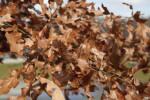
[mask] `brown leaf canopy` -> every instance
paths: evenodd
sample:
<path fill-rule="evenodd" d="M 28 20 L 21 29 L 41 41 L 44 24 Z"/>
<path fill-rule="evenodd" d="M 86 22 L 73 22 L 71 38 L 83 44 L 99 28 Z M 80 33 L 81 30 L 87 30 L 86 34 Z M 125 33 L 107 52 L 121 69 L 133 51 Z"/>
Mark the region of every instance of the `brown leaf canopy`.
<path fill-rule="evenodd" d="M 146 97 L 150 97 L 149 86 L 150 88 L 149 79 L 146 83 L 142 83 L 141 80 L 135 78 L 134 74 L 139 71 L 146 73 L 150 72 L 149 66 L 150 52 L 150 28 L 145 25 L 146 19 L 140 18 L 140 13 L 138 10 L 134 15 L 132 11 L 132 18 L 128 18 L 124 21 L 122 21 L 123 17 L 119 16 L 116 16 L 112 13 L 102 4 L 103 13 L 99 7 L 96 11 L 93 3 L 87 3 L 86 0 L 68 0 L 68 4 L 64 5 L 62 0 L 48 0 L 48 6 L 41 0 L 5 0 L 1 0 L 0 9 L 0 25 L 1 23 L 0 32 L 4 33 L 3 37 L 5 36 L 10 46 L 10 51 L 25 59 L 23 64 L 23 68 L 10 71 L 10 77 L 0 80 L 0 95 L 8 93 L 11 88 L 15 88 L 19 83 L 18 77 L 22 74 L 23 79 L 27 86 L 22 88 L 22 92 L 21 96 L 12 96 L 7 100 L 24 100 L 29 97 L 30 97 L 34 100 L 44 91 L 54 100 L 63 100 L 68 99 L 68 92 L 72 92 L 74 94 L 84 94 L 81 92 L 83 88 L 89 100 L 95 98 L 88 92 L 93 92 L 97 87 L 93 84 L 96 82 L 101 85 L 105 86 L 104 90 L 108 93 L 103 93 L 103 94 L 101 99 L 116 100 L 134 100 L 136 99 L 141 100 Z M 102 16 L 106 17 L 104 21 L 98 22 L 96 18 Z M 38 11 L 35 7 L 38 3 L 41 7 L 43 11 Z M 132 5 L 124 3 L 126 5 L 133 11 Z M 61 94 L 63 89 L 65 91 L 65 95 Z M 136 64 L 127 65 L 129 62 Z M 0 51 L 0 55 L 4 53 Z M 69 89 L 65 87 L 69 85 Z M 137 24 L 134 27 L 133 23 Z"/>

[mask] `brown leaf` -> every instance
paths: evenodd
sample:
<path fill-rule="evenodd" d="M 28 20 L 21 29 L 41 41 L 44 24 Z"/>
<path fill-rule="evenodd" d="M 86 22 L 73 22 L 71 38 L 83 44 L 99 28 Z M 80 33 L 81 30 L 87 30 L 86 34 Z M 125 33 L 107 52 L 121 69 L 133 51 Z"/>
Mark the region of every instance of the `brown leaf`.
<path fill-rule="evenodd" d="M 108 7 L 105 7 L 102 3 L 102 7 L 104 10 L 103 14 L 104 13 L 106 15 L 110 14 L 110 13 L 107 8 Z"/>
<path fill-rule="evenodd" d="M 101 11 L 99 7 L 98 6 L 98 10 L 95 10 L 94 5 L 92 5 L 91 9 L 92 10 L 88 12 L 92 13 L 92 11 L 95 15 L 96 16 L 103 16 L 103 12 Z"/>
<path fill-rule="evenodd" d="M 127 91 L 128 93 L 129 94 L 125 95 L 125 99 L 132 100 L 142 100 L 142 99 L 141 95 L 138 94 L 133 90 L 128 87 L 127 86 Z"/>
<path fill-rule="evenodd" d="M 10 70 L 9 74 L 10 72 L 10 77 L 6 78 L 0 80 L 0 87 L 1 85 L 0 91 L 0 95 L 5 94 L 6 94 L 11 90 L 9 89 L 14 88 L 19 84 L 19 80 L 18 79 L 20 75 L 21 69 L 18 69 L 14 70 Z"/>
<path fill-rule="evenodd" d="M 54 2 L 52 1 L 53 2 L 49 1 L 49 6 L 51 9 L 55 9 Z"/>
<path fill-rule="evenodd" d="M 0 25 L 4 25 L 5 22 L 11 22 L 15 20 L 10 16 L 12 15 L 9 14 L 5 14 L 7 15 L 2 15 L 4 16 L 0 17 Z"/>
<path fill-rule="evenodd" d="M 42 8 L 42 15 L 46 14 L 47 7 L 46 4 L 44 4 L 43 0 L 39 0 L 40 4 Z"/>
<path fill-rule="evenodd" d="M 142 100 L 141 96 L 137 94 L 133 94 L 131 93 L 127 95 L 124 97 L 128 100 Z"/>
<path fill-rule="evenodd" d="M 125 100 L 125 98 L 123 92 L 118 89 L 116 89 L 115 92 L 117 96 L 118 100 Z"/>
<path fill-rule="evenodd" d="M 28 84 L 34 83 L 35 81 L 35 75 L 36 67 L 33 67 L 33 65 L 27 64 L 25 65 L 24 66 L 22 70 L 21 74 L 23 77 L 24 82 Z"/>
<path fill-rule="evenodd" d="M 10 44 L 10 51 L 12 52 L 16 52 L 21 58 L 23 54 L 23 51 L 20 50 L 23 50 L 24 46 L 24 44 L 20 42 L 22 42 L 21 35 L 22 34 L 16 31 L 18 31 L 18 27 L 13 27 L 12 26 L 12 30 L 14 28 L 13 34 L 12 32 L 10 35 L 7 31 L 5 35 L 7 39 L 9 44 Z M 14 26 L 16 26 L 15 24 Z"/>
<path fill-rule="evenodd" d="M 52 43 L 58 36 L 59 35 L 55 33 L 55 29 L 53 27 L 52 29 L 51 27 L 50 32 L 48 39 L 50 40 L 50 44 L 52 44 Z M 58 25 L 59 27 L 59 24 Z"/>
<path fill-rule="evenodd" d="M 102 60 L 105 54 L 105 53 L 99 51 L 95 48 L 93 48 L 92 47 L 91 52 L 97 56 L 98 58 Z"/>
<path fill-rule="evenodd" d="M 65 44 L 60 41 L 56 40 L 54 40 L 52 44 L 53 47 L 58 49 L 59 52 L 61 56 L 64 55 L 67 49 L 68 48 L 64 45 Z"/>
<path fill-rule="evenodd" d="M 133 17 L 135 21 L 140 23 L 144 23 L 148 20 L 145 19 L 142 19 L 138 16 L 140 16 L 140 11 L 137 11 L 134 15 Z"/>
<path fill-rule="evenodd" d="M 69 68 L 68 70 L 64 70 L 62 71 L 60 70 L 60 68 L 59 68 L 60 66 L 58 66 L 57 64 L 55 72 L 52 74 L 54 82 L 59 86 L 64 86 L 67 85 L 68 82 L 74 80 L 76 75 L 77 76 L 77 74 L 75 74 L 75 72 L 72 72 Z M 61 66 L 62 67 L 62 66 Z M 57 71 L 56 71 L 57 70 Z"/>
<path fill-rule="evenodd" d="M 33 46 L 34 42 L 33 40 L 29 38 L 25 38 L 25 42 L 26 40 L 25 45 L 30 47 Z"/>
<path fill-rule="evenodd" d="M 93 1 L 92 3 L 87 3 L 85 2 L 87 1 L 83 0 L 79 3 L 81 3 L 81 7 L 88 8 L 86 7 L 93 6 L 94 5 Z"/>
<path fill-rule="evenodd" d="M 140 83 L 139 79 L 135 78 L 134 78 L 133 82 L 134 81 L 135 86 L 139 86 L 140 84 Z"/>
<path fill-rule="evenodd" d="M 145 94 L 146 92 L 149 97 L 150 95 L 150 87 L 148 87 L 144 90 Z"/>
<path fill-rule="evenodd" d="M 50 45 L 50 40 L 46 39 L 42 38 L 44 39 L 38 39 L 37 44 L 38 42 L 38 47 L 44 49 L 48 48 Z"/>
<path fill-rule="evenodd" d="M 134 49 L 135 48 L 126 48 L 124 47 L 123 49 L 123 42 L 117 39 L 116 38 L 115 43 L 113 46 L 111 56 L 110 55 L 111 60 L 110 60 L 113 65 L 117 67 L 118 67 L 125 63 L 128 58 L 133 55 Z"/>
<path fill-rule="evenodd" d="M 37 100 L 38 96 L 44 91 L 43 87 L 44 85 L 39 84 L 41 83 L 35 83 L 37 84 L 32 85 L 34 84 L 27 85 L 26 87 L 20 89 L 22 89 L 22 95 L 20 96 L 30 96 L 33 100 Z M 32 92 L 32 93 L 31 94 L 31 92 Z"/>
<path fill-rule="evenodd" d="M 35 66 L 39 66 L 44 68 L 45 62 L 36 60 L 34 60 Z"/>
<path fill-rule="evenodd" d="M 35 3 L 39 3 L 39 0 L 31 0 Z"/>
<path fill-rule="evenodd" d="M 101 100 L 102 100 L 106 99 L 106 95 L 103 93 L 100 99 Z"/>
<path fill-rule="evenodd" d="M 46 88 L 46 91 L 50 94 L 48 95 L 52 96 L 52 100 L 65 100 L 65 99 L 60 88 L 52 81 L 48 80 L 45 78 L 39 77 L 39 80 L 41 83 L 42 84 L 46 83 L 47 84 L 45 90 Z M 52 92 L 53 92 L 53 93 L 52 94 Z"/>
<path fill-rule="evenodd" d="M 86 86 L 85 87 L 85 94 L 90 98 L 88 99 L 93 99 L 94 98 L 89 92 L 88 94 L 90 86 L 88 85 Z"/>
<path fill-rule="evenodd" d="M 47 23 L 38 34 L 40 38 L 44 37 L 44 34 L 47 30 Z"/>
<path fill-rule="evenodd" d="M 46 55 L 48 56 L 48 60 L 51 62 L 52 60 L 53 62 L 54 56 L 55 58 L 54 51 L 51 47 L 50 49 L 46 51 Z"/>
<path fill-rule="evenodd" d="M 77 59 L 78 64 L 79 68 L 83 71 L 87 68 L 89 68 L 89 65 L 86 60 L 82 59 Z"/>
<path fill-rule="evenodd" d="M 30 96 L 31 84 L 26 86 L 22 88 L 21 89 L 22 93 L 21 96 L 27 97 L 25 96 Z"/>
<path fill-rule="evenodd" d="M 141 37 L 141 41 L 144 42 L 146 42 L 147 43 L 149 39 L 147 35 L 148 33 L 150 36 L 150 28 L 143 23 L 137 23 L 137 28 L 135 30 L 135 34 L 136 36 L 140 36 Z"/>
<path fill-rule="evenodd" d="M 18 13 L 18 11 L 16 9 L 18 3 L 9 2 L 8 6 L 6 8 L 2 8 L 4 9 L 0 11 L 0 16 L 7 14 L 11 14 L 12 15 Z"/>
<path fill-rule="evenodd" d="M 54 0 L 57 4 L 58 5 L 62 5 L 63 1 L 64 0 Z"/>
<path fill-rule="evenodd" d="M 117 100 L 117 95 L 115 91 L 116 90 L 110 90 L 110 95 L 108 96 L 112 99 Z"/>

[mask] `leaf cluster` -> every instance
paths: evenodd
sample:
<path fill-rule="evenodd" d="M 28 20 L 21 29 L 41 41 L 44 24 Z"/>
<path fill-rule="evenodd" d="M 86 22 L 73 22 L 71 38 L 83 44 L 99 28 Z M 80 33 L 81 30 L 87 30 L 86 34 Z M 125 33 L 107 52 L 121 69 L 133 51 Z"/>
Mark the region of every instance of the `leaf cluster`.
<path fill-rule="evenodd" d="M 0 19 L 1 31 L 5 33 L 6 39 L 10 46 L 10 51 L 25 59 L 23 66 L 23 68 L 10 71 L 10 77 L 0 80 L 0 94 L 4 94 L 8 93 L 10 89 L 16 87 L 19 83 L 18 79 L 22 74 L 23 79 L 27 86 L 22 88 L 22 92 L 21 96 L 12 96 L 7 100 L 23 100 L 29 97 L 33 100 L 37 99 L 39 95 L 45 91 L 53 100 L 63 100 L 68 99 L 69 92 L 76 94 L 84 94 L 80 90 L 84 89 L 86 94 L 89 99 L 95 98 L 87 92 L 94 92 L 97 88 L 94 83 L 96 82 L 100 85 L 105 86 L 104 90 L 108 93 L 103 92 L 101 99 L 116 100 L 136 100 L 134 99 L 142 100 L 146 97 L 150 98 L 150 82 L 142 83 L 141 81 L 134 77 L 134 73 L 141 71 L 148 74 L 150 71 L 149 67 L 150 51 L 150 28 L 145 25 L 146 19 L 140 18 L 140 12 L 132 12 L 131 17 L 124 20 L 123 21 L 121 16 L 116 16 L 111 12 L 102 4 L 103 12 L 99 7 L 96 11 L 93 3 L 87 3 L 86 0 L 68 0 L 67 4 L 63 6 L 63 0 L 48 0 L 48 6 L 41 0 L 7 0 L 4 2 L 1 0 L 0 13 Z M 125 63 L 130 62 L 136 62 L 136 65 L 129 68 Z M 105 17 L 105 21 L 98 22 L 96 17 L 101 17 Z M 42 9 L 42 13 L 35 8 L 35 5 L 40 5 Z M 125 3 L 125 5 L 129 6 L 131 10 L 133 10 L 133 6 Z M 65 91 L 65 95 L 61 94 L 63 89 Z M 137 23 L 135 28 L 132 23 Z"/>

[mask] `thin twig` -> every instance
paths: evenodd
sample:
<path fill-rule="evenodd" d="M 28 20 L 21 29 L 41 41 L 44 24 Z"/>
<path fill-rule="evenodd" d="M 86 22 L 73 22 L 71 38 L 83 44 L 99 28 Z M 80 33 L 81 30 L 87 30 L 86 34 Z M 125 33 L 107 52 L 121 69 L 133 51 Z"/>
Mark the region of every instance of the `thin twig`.
<path fill-rule="evenodd" d="M 134 88 L 136 88 L 134 86 L 126 81 L 121 77 L 115 74 L 103 71 L 104 70 L 100 70 L 100 69 L 89 65 L 91 68 L 101 72 L 105 75 L 114 77 L 120 80 L 121 80 L 121 81 L 126 83 Z M 97 62 L 96 61 L 90 58 L 87 58 L 93 61 L 93 62 Z M 73 56 L 69 54 L 71 57 Z M 68 54 L 68 53 L 67 52 L 67 54 Z M 99 63 L 98 62 L 98 64 L 99 64 Z"/>
<path fill-rule="evenodd" d="M 101 29 L 105 34 L 107 32 L 102 28 L 101 24 L 98 24 Z"/>
<path fill-rule="evenodd" d="M 4 22 L 5 26 L 12 27 L 12 25 L 6 22 L 5 23 Z M 18 28 L 18 31 L 24 34 L 26 34 L 26 32 Z M 28 35 L 28 34 L 27 33 L 27 35 Z"/>
<path fill-rule="evenodd" d="M 98 22 L 98 21 L 87 20 L 79 18 L 79 19 L 74 20 L 75 22 L 79 21 L 83 21 L 93 23 L 97 23 L 102 30 L 104 33 L 105 31 L 101 26 L 102 24 L 113 21 L 111 20 Z M 24 34 L 26 34 L 26 32 L 18 28 L 18 31 Z M 60 20 L 58 19 L 53 17 L 49 17 L 49 19 L 54 20 Z M 6 22 L 4 24 L 7 26 L 12 27 L 12 25 Z M 37 16 L 40 18 L 45 18 L 45 16 Z M 118 20 L 120 20 L 119 18 Z M 125 19 L 125 18 L 124 17 L 124 19 Z"/>
<path fill-rule="evenodd" d="M 126 81 L 121 77 L 115 74 L 114 74 L 107 72 L 106 72 L 95 67 L 90 66 L 91 68 L 101 72 L 105 75 L 111 76 L 116 78 L 122 81 L 123 82 L 124 82 L 131 86 L 135 89 L 135 86 L 134 86 Z"/>

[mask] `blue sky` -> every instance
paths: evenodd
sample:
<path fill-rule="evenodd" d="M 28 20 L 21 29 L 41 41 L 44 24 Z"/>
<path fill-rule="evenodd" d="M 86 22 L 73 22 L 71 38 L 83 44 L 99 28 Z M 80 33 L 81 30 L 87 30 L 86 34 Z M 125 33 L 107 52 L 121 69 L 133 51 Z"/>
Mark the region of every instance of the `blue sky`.
<path fill-rule="evenodd" d="M 133 6 L 133 8 L 134 12 L 138 11 L 142 11 L 140 12 L 145 15 L 142 15 L 142 17 L 150 17 L 150 0 L 87 0 L 87 2 L 94 2 L 95 4 L 95 8 L 100 7 L 102 11 L 101 5 L 103 2 L 104 6 L 105 6 L 107 7 L 109 11 L 114 13 L 116 15 L 120 15 L 126 17 L 130 17 L 131 15 L 131 11 L 128 6 L 122 4 L 122 2 L 129 3 L 127 4 L 132 4 Z M 64 0 L 64 4 L 67 3 L 68 0 Z M 44 0 L 45 3 L 48 3 L 48 0 Z M 35 7 L 39 9 L 39 5 L 38 7 Z"/>
<path fill-rule="evenodd" d="M 128 6 L 122 4 L 122 2 L 128 3 L 133 5 L 133 8 L 134 12 L 139 11 L 141 11 L 142 14 L 144 14 L 143 17 L 147 17 L 150 16 L 150 0 L 87 0 L 87 2 L 93 2 L 95 3 L 95 7 L 97 7 L 101 6 L 102 3 L 107 7 L 110 12 L 114 12 L 114 14 L 118 15 L 127 16 L 127 17 L 131 16 L 131 11 Z"/>

